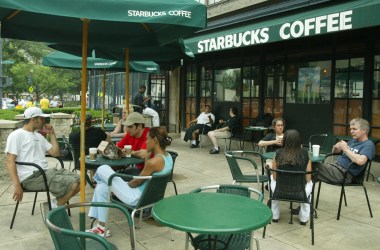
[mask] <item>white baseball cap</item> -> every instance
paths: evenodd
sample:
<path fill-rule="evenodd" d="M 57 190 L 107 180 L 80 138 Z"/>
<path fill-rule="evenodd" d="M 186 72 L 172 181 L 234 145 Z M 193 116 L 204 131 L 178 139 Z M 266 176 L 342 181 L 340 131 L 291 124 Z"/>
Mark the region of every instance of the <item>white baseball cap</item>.
<path fill-rule="evenodd" d="M 40 108 L 36 107 L 31 107 L 27 108 L 24 112 L 24 119 L 30 119 L 36 117 L 50 117 L 50 115 L 48 114 L 44 114 Z"/>

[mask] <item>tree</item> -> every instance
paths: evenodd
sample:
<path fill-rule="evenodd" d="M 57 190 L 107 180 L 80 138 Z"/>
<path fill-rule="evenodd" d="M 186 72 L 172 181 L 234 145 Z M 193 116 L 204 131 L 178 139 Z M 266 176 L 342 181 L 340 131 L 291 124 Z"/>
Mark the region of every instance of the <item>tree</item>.
<path fill-rule="evenodd" d="M 6 60 L 13 60 L 15 64 L 9 64 L 3 65 L 3 75 L 6 76 L 12 77 L 13 81 L 12 86 L 3 89 L 4 93 L 19 95 L 28 92 L 30 86 L 33 86 L 33 95 L 36 95 L 38 99 L 43 94 L 50 96 L 58 95 L 62 98 L 65 93 L 77 93 L 80 88 L 80 72 L 73 70 L 68 70 L 46 67 L 41 65 L 43 57 L 53 51 L 46 44 L 19 40 L 8 39 L 4 39 L 3 46 L 3 58 Z M 28 78 L 30 79 L 28 83 Z"/>

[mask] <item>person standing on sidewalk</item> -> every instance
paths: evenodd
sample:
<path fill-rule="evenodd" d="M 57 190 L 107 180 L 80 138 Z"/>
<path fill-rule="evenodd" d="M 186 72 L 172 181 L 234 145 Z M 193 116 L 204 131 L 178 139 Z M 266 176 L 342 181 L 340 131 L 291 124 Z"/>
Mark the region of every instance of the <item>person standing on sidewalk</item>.
<path fill-rule="evenodd" d="M 5 151 L 6 155 L 5 164 L 14 186 L 13 197 L 15 201 L 21 202 L 23 198 L 23 187 L 27 189 L 39 189 L 44 190 L 45 187 L 43 177 L 36 167 L 16 164 L 16 161 L 25 162 L 32 162 L 38 165 L 45 171 L 50 192 L 57 198 L 51 200 L 52 208 L 57 206 L 64 205 L 72 197 L 80 191 L 80 176 L 67 170 L 60 170 L 49 168 L 45 155 L 46 153 L 52 156 L 56 157 L 60 156 L 60 150 L 53 127 L 49 124 L 45 124 L 45 118 L 50 116 L 43 113 L 41 109 L 36 107 L 32 107 L 25 110 L 24 115 L 25 122 L 23 127 L 12 132 L 8 137 Z M 35 131 L 42 130 L 50 137 L 50 143 L 39 133 Z"/>

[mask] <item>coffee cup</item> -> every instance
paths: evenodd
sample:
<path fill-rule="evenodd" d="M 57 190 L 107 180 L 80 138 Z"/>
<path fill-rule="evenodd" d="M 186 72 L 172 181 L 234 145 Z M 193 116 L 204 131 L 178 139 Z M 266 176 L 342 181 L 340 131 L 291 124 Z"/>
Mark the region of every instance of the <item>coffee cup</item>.
<path fill-rule="evenodd" d="M 132 149 L 132 145 L 125 145 L 124 147 L 126 155 L 126 157 L 131 157 Z"/>
<path fill-rule="evenodd" d="M 93 161 L 95 161 L 97 157 L 97 148 L 89 148 L 89 159 Z"/>
<path fill-rule="evenodd" d="M 319 156 L 320 145 L 312 145 L 312 155 L 315 157 Z"/>
<path fill-rule="evenodd" d="M 281 141 L 281 145 L 282 144 L 283 138 L 283 136 L 281 135 L 276 138 Z"/>

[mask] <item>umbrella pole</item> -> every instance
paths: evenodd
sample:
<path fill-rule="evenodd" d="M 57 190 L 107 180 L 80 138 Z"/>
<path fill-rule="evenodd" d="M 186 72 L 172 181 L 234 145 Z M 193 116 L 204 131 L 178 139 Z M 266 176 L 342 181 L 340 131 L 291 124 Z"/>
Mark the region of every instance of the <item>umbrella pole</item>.
<path fill-rule="evenodd" d="M 106 83 L 106 68 L 104 68 L 103 82 L 102 85 L 102 128 L 104 131 L 105 111 L 105 99 L 106 85 L 105 87 Z"/>
<path fill-rule="evenodd" d="M 126 104 L 126 110 L 128 113 L 129 115 L 129 90 L 130 86 L 129 77 L 130 72 L 129 65 L 129 49 L 127 48 L 125 49 L 126 57 L 126 62 L 125 60 L 126 68 L 126 94 L 125 98 Z"/>
<path fill-rule="evenodd" d="M 89 24 L 90 20 L 86 19 L 82 19 L 83 24 L 82 39 L 82 74 L 81 97 L 81 113 L 80 136 L 80 202 L 85 202 L 85 142 L 85 130 L 86 108 L 86 104 L 87 82 L 87 54 L 88 36 L 88 32 Z M 79 217 L 80 221 L 80 230 L 85 232 L 85 208 L 83 205 L 80 209 L 80 213 Z M 83 240 L 82 245 L 83 243 L 83 247 L 85 243 Z"/>

